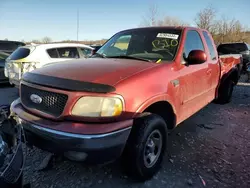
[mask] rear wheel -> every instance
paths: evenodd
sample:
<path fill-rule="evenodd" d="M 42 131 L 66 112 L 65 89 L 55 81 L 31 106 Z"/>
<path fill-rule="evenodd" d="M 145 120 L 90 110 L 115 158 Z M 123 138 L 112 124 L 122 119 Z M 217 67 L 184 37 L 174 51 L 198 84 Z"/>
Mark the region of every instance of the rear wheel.
<path fill-rule="evenodd" d="M 134 124 L 129 138 L 124 151 L 122 158 L 123 165 L 127 173 L 128 173 L 138 180 L 144 181 L 149 179 L 159 171 L 163 158 L 167 142 L 167 126 L 164 120 L 159 116 L 154 114 L 146 115 L 146 116 L 136 119 Z"/>
<path fill-rule="evenodd" d="M 219 89 L 219 95 L 217 99 L 215 101 L 216 103 L 221 104 L 225 104 L 231 102 L 232 98 L 232 94 L 234 89 L 235 84 L 234 83 L 231 79 L 227 79 Z"/>

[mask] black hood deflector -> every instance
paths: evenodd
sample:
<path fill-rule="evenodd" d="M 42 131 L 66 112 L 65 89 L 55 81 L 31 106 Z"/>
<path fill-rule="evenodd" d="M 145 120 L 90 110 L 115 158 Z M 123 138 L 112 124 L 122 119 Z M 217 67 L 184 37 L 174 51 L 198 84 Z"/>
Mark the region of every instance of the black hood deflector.
<path fill-rule="evenodd" d="M 55 77 L 51 76 L 44 75 L 28 72 L 24 74 L 22 80 L 26 82 L 43 86 L 51 87 L 56 89 L 60 89 L 70 91 L 78 91 L 87 92 L 106 93 L 113 92 L 115 91 L 115 87 L 108 85 L 96 83 L 87 82 L 75 80 L 68 79 Z"/>

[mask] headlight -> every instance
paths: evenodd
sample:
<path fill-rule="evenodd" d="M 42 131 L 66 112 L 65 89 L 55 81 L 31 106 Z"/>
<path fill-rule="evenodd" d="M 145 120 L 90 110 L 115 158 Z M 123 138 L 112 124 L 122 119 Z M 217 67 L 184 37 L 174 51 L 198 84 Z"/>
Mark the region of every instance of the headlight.
<path fill-rule="evenodd" d="M 72 115 L 90 117 L 108 117 L 117 116 L 121 114 L 123 109 L 123 105 L 121 99 L 114 97 L 95 97 L 87 96 L 79 99 L 74 106 L 72 110 Z"/>

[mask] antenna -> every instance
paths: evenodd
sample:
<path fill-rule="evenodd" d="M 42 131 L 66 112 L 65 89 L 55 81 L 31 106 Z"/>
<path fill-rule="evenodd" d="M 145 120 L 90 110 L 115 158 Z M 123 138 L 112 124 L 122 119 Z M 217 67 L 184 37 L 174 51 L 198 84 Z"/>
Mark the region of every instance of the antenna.
<path fill-rule="evenodd" d="M 77 8 L 77 40 L 78 42 L 78 38 L 79 26 L 79 10 Z"/>

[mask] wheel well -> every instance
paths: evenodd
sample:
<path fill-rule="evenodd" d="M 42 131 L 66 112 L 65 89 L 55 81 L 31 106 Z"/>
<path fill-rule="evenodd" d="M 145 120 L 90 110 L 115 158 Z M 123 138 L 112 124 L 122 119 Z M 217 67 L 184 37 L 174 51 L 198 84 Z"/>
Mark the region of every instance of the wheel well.
<path fill-rule="evenodd" d="M 166 101 L 159 101 L 161 102 L 157 102 L 151 105 L 143 111 L 146 112 L 148 112 L 156 114 L 162 117 L 165 121 L 167 123 L 168 129 L 173 129 L 175 127 L 176 123 L 176 116 L 171 105 L 171 104 Z"/>

